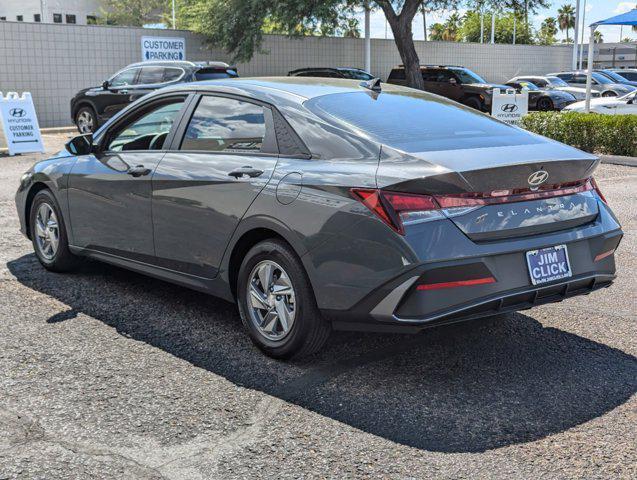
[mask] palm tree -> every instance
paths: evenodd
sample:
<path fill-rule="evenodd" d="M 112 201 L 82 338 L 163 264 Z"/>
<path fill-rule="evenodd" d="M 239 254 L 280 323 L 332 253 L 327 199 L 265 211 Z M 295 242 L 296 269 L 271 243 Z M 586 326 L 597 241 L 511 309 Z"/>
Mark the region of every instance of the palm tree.
<path fill-rule="evenodd" d="M 601 32 L 596 30 L 593 35 L 594 37 L 594 43 L 599 44 L 599 43 L 603 43 L 603 36 Z"/>
<path fill-rule="evenodd" d="M 575 24 L 575 12 L 573 6 L 569 4 L 564 5 L 558 9 L 558 15 L 557 19 L 559 26 L 560 31 L 566 30 L 566 42 L 570 41 L 569 40 L 569 29 L 574 28 Z"/>
<path fill-rule="evenodd" d="M 456 41 L 460 27 L 462 23 L 462 19 L 460 15 L 455 11 L 447 20 L 444 25 L 446 31 L 444 35 L 446 37 L 445 40 L 450 41 Z"/>
<path fill-rule="evenodd" d="M 558 31 L 556 18 L 552 17 L 547 17 L 542 23 L 538 35 L 541 43 L 546 45 L 550 45 L 555 43 L 555 36 Z"/>
<path fill-rule="evenodd" d="M 431 25 L 430 30 L 430 34 L 429 39 L 433 41 L 443 41 L 444 39 L 446 29 L 444 25 L 440 23 L 435 23 Z"/>

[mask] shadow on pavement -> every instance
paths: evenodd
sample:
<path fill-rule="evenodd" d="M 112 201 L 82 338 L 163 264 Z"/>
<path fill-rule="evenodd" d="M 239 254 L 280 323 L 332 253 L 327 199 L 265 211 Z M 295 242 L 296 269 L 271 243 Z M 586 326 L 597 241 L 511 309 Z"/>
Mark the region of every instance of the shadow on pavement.
<path fill-rule="evenodd" d="M 614 348 L 553 328 L 546 328 L 529 316 L 515 313 L 487 320 L 431 329 L 415 336 L 335 333 L 324 351 L 302 362 L 283 363 L 265 357 L 250 344 L 233 305 L 196 292 L 110 266 L 89 262 L 78 273 L 65 275 L 50 273 L 41 268 L 32 254 L 8 262 L 9 271 L 25 286 L 66 303 L 70 309 L 42 320 L 42 329 L 55 328 L 55 323 L 70 322 L 83 313 L 101 321 L 123 335 L 147 343 L 242 386 L 264 392 L 375 435 L 416 448 L 447 452 L 476 452 L 536 440 L 594 419 L 627 401 L 637 389 L 637 359 Z"/>

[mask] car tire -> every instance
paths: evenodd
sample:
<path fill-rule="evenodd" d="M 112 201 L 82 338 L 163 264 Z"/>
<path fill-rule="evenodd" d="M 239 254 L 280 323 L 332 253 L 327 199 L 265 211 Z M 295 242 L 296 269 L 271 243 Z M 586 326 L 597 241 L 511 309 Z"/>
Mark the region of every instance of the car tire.
<path fill-rule="evenodd" d="M 313 290 L 301 261 L 288 244 L 277 238 L 258 243 L 245 256 L 239 270 L 237 284 L 237 301 L 241 318 L 254 344 L 269 356 L 280 359 L 286 359 L 311 355 L 321 349 L 327 340 L 331 330 L 330 324 L 323 318 L 317 306 Z"/>
<path fill-rule="evenodd" d="M 554 105 L 551 99 L 547 97 L 543 97 L 537 100 L 537 110 L 542 111 L 550 111 L 554 110 Z"/>
<path fill-rule="evenodd" d="M 70 252 L 64 220 L 57 201 L 50 190 L 45 189 L 37 193 L 33 200 L 29 214 L 29 225 L 34 251 L 40 263 L 48 270 L 56 272 L 65 272 L 73 270 L 79 264 L 79 259 Z"/>
<path fill-rule="evenodd" d="M 604 97 L 615 97 L 618 95 L 615 92 L 611 91 L 604 91 L 601 96 Z"/>
<path fill-rule="evenodd" d="M 93 108 L 89 106 L 83 106 L 76 112 L 75 117 L 75 123 L 79 133 L 83 134 L 94 133 L 98 127 L 96 114 Z"/>
<path fill-rule="evenodd" d="M 483 107 L 482 103 L 479 98 L 475 97 L 469 97 L 464 100 L 464 104 L 467 106 L 477 110 L 482 111 Z"/>

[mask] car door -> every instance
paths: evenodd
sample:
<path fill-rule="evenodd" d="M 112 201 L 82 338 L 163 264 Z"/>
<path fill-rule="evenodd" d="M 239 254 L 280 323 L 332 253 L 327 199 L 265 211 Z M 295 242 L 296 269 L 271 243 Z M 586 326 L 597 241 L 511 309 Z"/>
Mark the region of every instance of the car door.
<path fill-rule="evenodd" d="M 151 212 L 151 182 L 152 174 L 162 157 L 185 102 L 186 95 L 174 95 L 161 97 L 140 106 L 115 123 L 96 140 L 96 153 L 79 157 L 69 175 L 68 196 L 73 243 L 76 246 L 141 261 L 151 261 L 154 257 Z"/>
<path fill-rule="evenodd" d="M 106 87 L 96 99 L 97 115 L 100 117 L 101 123 L 110 118 L 125 107 L 132 102 L 131 97 L 131 89 L 133 89 L 141 70 L 138 66 L 120 71 L 107 81 Z"/>
<path fill-rule="evenodd" d="M 171 150 L 165 155 L 154 174 L 152 204 L 155 248 L 158 262 L 162 267 L 206 278 L 216 276 L 227 243 L 247 209 L 268 182 L 276 166 L 278 151 L 270 106 L 240 97 L 205 94 L 192 105 L 192 114 L 186 114 Z"/>

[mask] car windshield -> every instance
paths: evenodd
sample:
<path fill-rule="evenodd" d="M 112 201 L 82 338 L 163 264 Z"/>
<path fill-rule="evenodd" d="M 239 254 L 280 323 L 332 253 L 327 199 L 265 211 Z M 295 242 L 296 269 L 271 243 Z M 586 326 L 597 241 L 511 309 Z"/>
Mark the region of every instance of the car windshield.
<path fill-rule="evenodd" d="M 613 80 L 618 83 L 622 83 L 626 81 L 626 79 L 620 75 L 612 71 L 606 70 L 605 69 L 602 73 Z"/>
<path fill-rule="evenodd" d="M 438 151 L 540 143 L 540 139 L 524 131 L 493 119 L 486 115 L 443 98 L 420 92 L 394 91 L 374 95 L 363 92 L 355 92 L 332 94 L 316 97 L 305 102 L 305 107 L 331 123 L 342 123 L 383 144 L 408 152 Z"/>
<path fill-rule="evenodd" d="M 551 86 L 558 87 L 568 87 L 568 84 L 563 80 L 558 77 L 550 76 L 552 77 L 547 77 L 547 80 L 550 82 Z"/>
<path fill-rule="evenodd" d="M 339 69 L 339 72 L 347 78 L 351 79 L 360 80 L 370 80 L 374 78 L 373 76 L 364 71 L 355 69 Z"/>
<path fill-rule="evenodd" d="M 209 80 L 225 78 L 235 78 L 239 76 L 236 71 L 232 69 L 229 69 L 213 67 L 211 68 L 203 68 L 196 71 L 195 76 L 196 80 L 200 81 L 205 80 Z"/>
<path fill-rule="evenodd" d="M 592 72 L 592 78 L 593 78 L 600 84 L 610 84 L 614 82 L 607 77 L 606 76 L 596 72 Z"/>
<path fill-rule="evenodd" d="M 633 100 L 637 97 L 637 91 L 634 91 L 618 98 L 620 100 L 626 101 Z"/>
<path fill-rule="evenodd" d="M 524 80 L 526 81 L 520 81 L 519 84 L 524 88 L 531 91 L 540 90 L 540 88 L 532 82 Z"/>
<path fill-rule="evenodd" d="M 459 68 L 453 68 L 449 70 L 454 72 L 459 78 L 462 84 L 486 84 L 487 82 L 477 74 L 467 69 Z"/>

